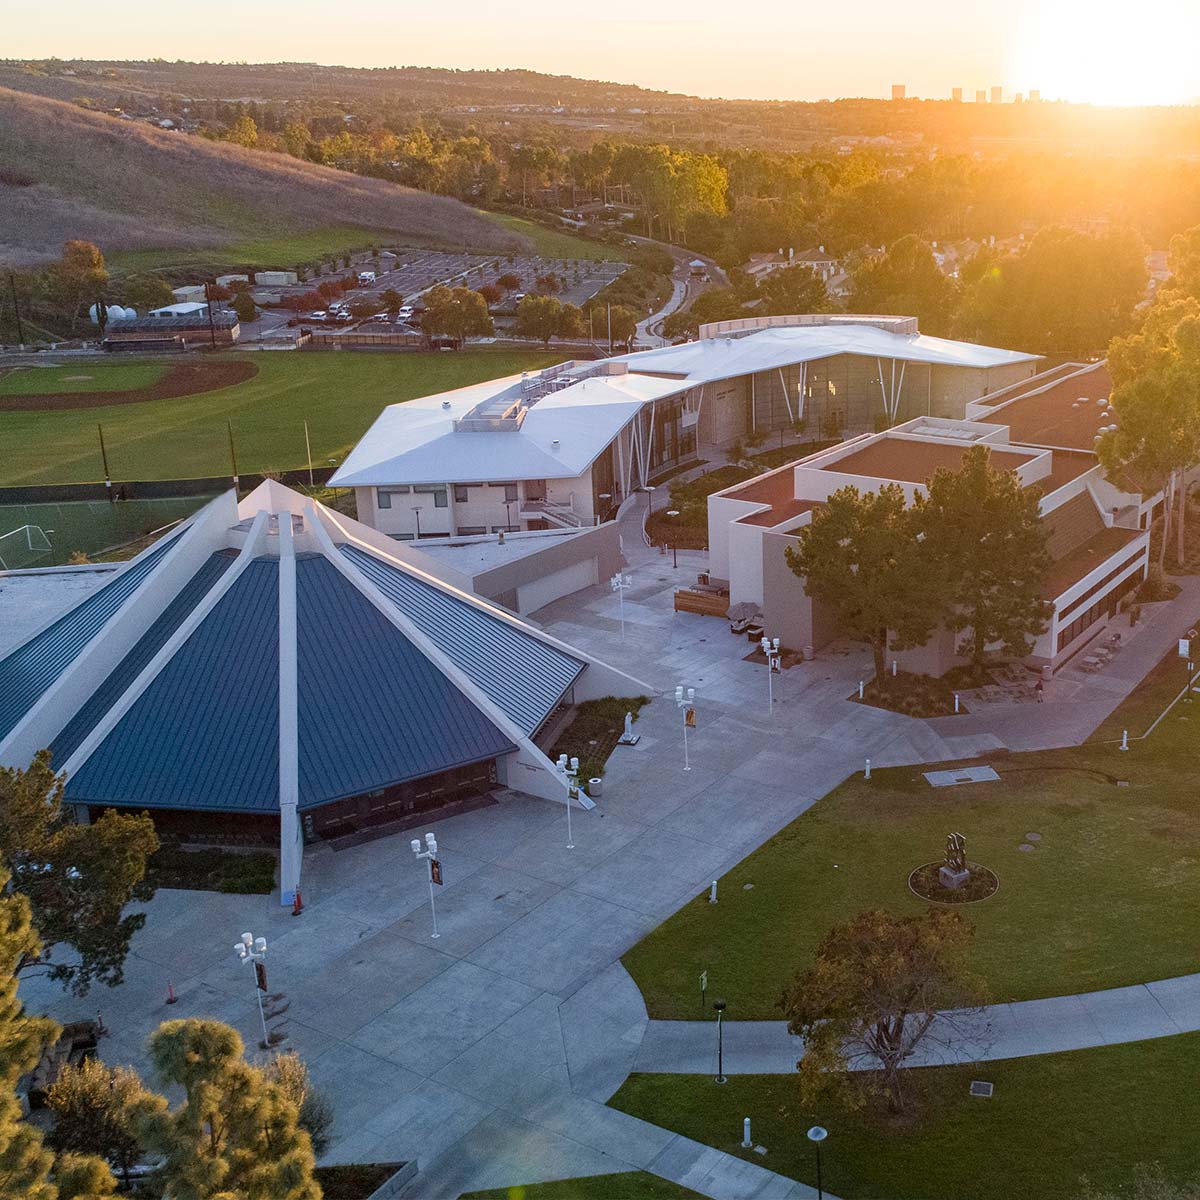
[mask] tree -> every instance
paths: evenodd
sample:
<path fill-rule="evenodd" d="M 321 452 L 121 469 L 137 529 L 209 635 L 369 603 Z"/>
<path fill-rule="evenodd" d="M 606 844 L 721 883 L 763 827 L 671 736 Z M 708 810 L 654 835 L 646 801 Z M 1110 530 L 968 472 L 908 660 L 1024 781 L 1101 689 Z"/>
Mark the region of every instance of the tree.
<path fill-rule="evenodd" d="M 378 299 L 370 296 L 363 296 L 356 298 L 349 303 L 349 310 L 352 316 L 361 320 L 385 311 L 382 299 Z"/>
<path fill-rule="evenodd" d="M 255 321 L 259 315 L 254 301 L 248 292 L 238 291 L 232 303 L 232 307 L 240 323 L 249 323 Z"/>
<path fill-rule="evenodd" d="M 541 340 L 548 349 L 552 337 L 571 337 L 580 336 L 582 332 L 582 315 L 576 306 L 562 304 L 556 297 L 532 295 L 524 296 L 517 307 L 514 329 L 518 336 Z"/>
<path fill-rule="evenodd" d="M 1128 329 L 1136 306 L 1144 296 L 1146 284 L 1145 247 L 1136 233 L 1120 229 L 1093 236 L 1061 227 L 1045 227 L 1017 254 L 999 258 L 986 251 L 965 263 L 961 278 L 965 288 L 956 326 L 963 335 L 1034 351 L 1083 355 L 1101 354 L 1111 340 Z"/>
<path fill-rule="evenodd" d="M 28 769 L 0 767 L 0 862 L 11 877 L 11 887 L 28 898 L 45 948 L 22 959 L 18 970 L 42 970 L 80 996 L 86 994 L 95 981 L 114 986 L 121 982 L 130 940 L 146 921 L 143 913 L 122 913 L 130 901 L 146 901 L 154 894 L 145 880 L 146 859 L 159 847 L 151 818 L 109 811 L 91 824 L 77 824 L 63 805 L 64 778 L 53 773 L 49 750 L 39 751 Z M 56 961 L 52 956 L 59 945 L 71 948 L 71 958 Z"/>
<path fill-rule="evenodd" d="M 314 1158 L 309 1135 L 299 1127 L 297 1107 L 278 1083 L 271 1082 L 260 1069 L 244 1061 L 242 1040 L 234 1029 L 215 1021 L 189 1019 L 164 1022 L 149 1040 L 150 1057 L 162 1083 L 183 1088 L 184 1098 L 173 1110 L 162 1096 L 145 1094 L 136 1108 L 136 1128 L 146 1147 L 163 1158 L 163 1192 L 174 1200 L 221 1200 L 235 1196 L 240 1200 L 319 1200 L 322 1192 L 313 1179 Z"/>
<path fill-rule="evenodd" d="M 623 305 L 614 305 L 607 311 L 605 318 L 607 327 L 610 331 L 612 341 L 617 344 L 623 344 L 628 350 L 636 334 L 639 316 L 636 312 Z"/>
<path fill-rule="evenodd" d="M 254 148 L 259 142 L 259 132 L 257 124 L 251 116 L 244 115 L 239 117 L 222 135 L 222 140 L 247 148 Z"/>
<path fill-rule="evenodd" d="M 70 240 L 65 243 L 60 261 L 49 268 L 47 275 L 49 298 L 63 313 L 69 315 L 72 330 L 83 307 L 101 301 L 103 291 L 108 282 L 108 275 L 102 253 L 93 243 L 81 240 Z"/>
<path fill-rule="evenodd" d="M 127 281 L 124 287 L 124 295 L 125 303 L 142 313 L 174 303 L 175 297 L 170 285 L 159 276 L 143 275 L 134 277 Z"/>
<path fill-rule="evenodd" d="M 484 299 L 490 309 L 499 303 L 503 299 L 504 293 L 502 289 L 495 284 L 489 283 L 485 283 L 477 289 L 479 293 Z"/>
<path fill-rule="evenodd" d="M 955 301 L 955 284 L 941 272 L 928 243 L 914 235 L 906 235 L 893 243 L 886 254 L 877 259 L 866 257 L 852 269 L 849 307 L 851 311 L 916 316 L 924 332 L 939 334 L 948 332 Z"/>
<path fill-rule="evenodd" d="M 852 485 L 838 490 L 814 511 L 812 522 L 798 531 L 798 544 L 785 552 L 791 571 L 804 579 L 804 590 L 814 601 L 828 607 L 847 636 L 868 642 L 872 647 L 877 685 L 887 685 L 886 656 L 888 649 L 904 650 L 925 643 L 940 619 L 939 579 L 924 542 L 918 539 L 913 511 L 907 507 L 903 489 L 895 483 L 883 485 L 878 492 L 861 492 Z"/>
<path fill-rule="evenodd" d="M 514 292 L 520 289 L 521 285 L 521 279 L 516 273 L 508 272 L 499 276 L 496 281 L 496 285 L 508 293 Z"/>
<path fill-rule="evenodd" d="M 759 311 L 765 315 L 786 315 L 821 312 L 828 308 L 828 296 L 824 281 L 808 267 L 798 265 L 771 274 L 758 285 L 758 294 L 763 299 Z"/>
<path fill-rule="evenodd" d="M 1039 515 L 1040 489 L 1025 487 L 1014 471 L 993 469 L 988 446 L 974 445 L 965 450 L 959 470 L 939 468 L 929 481 L 926 495 L 918 495 L 914 510 L 918 526 L 941 582 L 947 621 L 956 633 L 966 635 L 959 651 L 968 653 L 975 668 L 981 673 L 989 648 L 998 644 L 1004 653 L 1018 658 L 1030 653 L 1034 639 L 1043 631 L 1052 606 L 1041 596 L 1050 561 L 1046 546 L 1047 531 Z"/>
<path fill-rule="evenodd" d="M 403 305 L 404 298 L 400 292 L 393 288 L 388 288 L 383 291 L 380 298 L 382 302 L 384 311 L 394 320 L 400 309 Z"/>
<path fill-rule="evenodd" d="M 466 338 L 472 336 L 490 336 L 493 332 L 493 325 L 484 299 L 479 293 L 466 288 L 449 288 L 440 284 L 428 292 L 425 299 L 425 311 L 422 317 L 422 331 L 431 336 L 447 336 L 460 343 Z"/>
<path fill-rule="evenodd" d="M 275 1055 L 262 1070 L 267 1081 L 278 1085 L 288 1099 L 297 1109 L 299 1127 L 309 1134 L 314 1153 L 321 1156 L 329 1146 L 334 1117 L 332 1105 L 321 1091 L 312 1085 L 306 1064 L 294 1051 Z"/>
<path fill-rule="evenodd" d="M 741 301 L 732 288 L 712 288 L 700 294 L 687 309 L 672 313 L 664 319 L 664 335 L 670 339 L 686 334 L 696 334 L 701 324 L 713 322 L 739 319 L 747 315 Z"/>
<path fill-rule="evenodd" d="M 83 1060 L 78 1066 L 66 1065 L 47 1094 L 47 1104 L 55 1117 L 54 1126 L 46 1141 L 59 1153 L 75 1153 L 97 1157 L 105 1161 L 120 1174 L 127 1190 L 129 1186 L 129 1173 L 142 1157 L 142 1146 L 133 1127 L 133 1111 L 146 1092 L 137 1073 L 126 1067 L 111 1067 L 94 1058 Z"/>
<path fill-rule="evenodd" d="M 1127 338 L 1115 340 L 1110 348 L 1109 365 L 1114 385 L 1111 400 L 1117 414 L 1116 428 L 1105 430 L 1097 447 L 1107 478 L 1129 491 L 1122 478 L 1132 477 L 1146 493 L 1166 491 L 1162 537 L 1158 548 L 1161 568 L 1171 531 L 1175 531 L 1177 559 L 1181 565 L 1185 558 L 1186 479 L 1189 470 L 1200 458 L 1200 302 L 1192 298 L 1159 301 L 1150 311 L 1139 332 Z M 1173 499 L 1178 498 L 1178 517 L 1173 517 Z"/>
<path fill-rule="evenodd" d="M 978 1004 L 982 989 L 965 964 L 974 928 L 956 910 L 932 906 L 921 915 L 900 917 L 881 909 L 866 911 L 834 927 L 820 943 L 813 966 L 794 980 L 780 999 L 791 1033 L 804 1038 L 804 1056 L 799 1063 L 802 1091 L 809 1102 L 835 1087 L 852 1106 L 882 1095 L 893 1113 L 904 1111 L 903 1067 L 933 1030 L 937 1013 Z"/>
<path fill-rule="evenodd" d="M 39 955 L 40 944 L 30 919 L 30 903 L 25 896 L 8 891 L 9 875 L 0 868 L 0 1195 L 6 1200 L 66 1200 L 71 1197 L 110 1195 L 116 1183 L 103 1162 L 71 1155 L 55 1163 L 53 1154 L 44 1146 L 40 1129 L 23 1120 L 16 1094 L 17 1080 L 37 1065 L 45 1047 L 59 1037 L 59 1027 L 49 1019 L 29 1016 L 18 997 L 17 971 L 22 963 Z M 52 1172 L 58 1175 L 58 1184 L 51 1181 Z"/>
<path fill-rule="evenodd" d="M 563 289 L 563 281 L 559 275 L 552 271 L 536 277 L 535 282 L 535 291 L 544 296 L 551 296 L 556 295 Z"/>

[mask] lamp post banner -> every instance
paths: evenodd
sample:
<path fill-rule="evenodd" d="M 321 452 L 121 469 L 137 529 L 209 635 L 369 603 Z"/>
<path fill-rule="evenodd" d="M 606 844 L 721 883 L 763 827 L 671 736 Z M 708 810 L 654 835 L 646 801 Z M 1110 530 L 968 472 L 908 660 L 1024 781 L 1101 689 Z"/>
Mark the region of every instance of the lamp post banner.
<path fill-rule="evenodd" d="M 256 985 L 259 990 L 264 993 L 268 991 L 266 970 L 264 962 L 259 961 L 254 962 L 256 981 Z"/>
<path fill-rule="evenodd" d="M 443 886 L 442 870 L 440 861 L 432 857 L 429 861 L 430 869 L 430 875 L 432 882 L 440 886 Z"/>

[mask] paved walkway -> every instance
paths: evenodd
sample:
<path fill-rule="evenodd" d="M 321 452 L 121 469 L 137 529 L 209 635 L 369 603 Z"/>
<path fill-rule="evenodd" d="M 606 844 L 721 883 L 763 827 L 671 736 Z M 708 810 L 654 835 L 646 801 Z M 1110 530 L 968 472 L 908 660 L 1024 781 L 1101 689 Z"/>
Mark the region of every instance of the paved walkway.
<path fill-rule="evenodd" d="M 605 583 L 539 613 L 552 632 L 623 667 L 666 695 L 642 711 L 637 748 L 619 748 L 609 762 L 602 802 L 574 819 L 576 849 L 567 851 L 563 807 L 515 793 L 502 793 L 494 806 L 429 824 L 437 832 L 447 884 L 437 895 L 441 938 L 430 940 L 427 885 L 403 834 L 337 853 L 324 845 L 305 857 L 305 914 L 294 919 L 271 898 L 163 890 L 152 900 L 120 988 L 77 999 L 38 979 L 22 981 L 22 997 L 31 1008 L 67 1021 L 102 1013 L 112 1031 L 102 1044 L 103 1057 L 148 1071 L 145 1039 L 163 1019 L 196 1015 L 228 1020 L 252 1045 L 260 1035 L 252 980 L 231 949 L 243 929 L 267 937 L 271 987 L 286 994 L 287 1011 L 277 1018 L 336 1108 L 330 1162 L 420 1158 L 422 1200 L 455 1197 L 464 1190 L 642 1168 L 721 1200 L 812 1194 L 796 1183 L 605 1107 L 604 1102 L 656 1043 L 640 995 L 618 962 L 626 950 L 871 757 L 878 766 L 959 759 L 1005 743 L 1019 750 L 1044 739 L 1056 707 L 1068 725 L 1063 741 L 1078 741 L 1071 705 L 1089 704 L 1097 721 L 1131 684 L 1136 657 L 1170 645 L 1184 615 L 1160 611 L 1131 639 L 1107 679 L 1084 676 L 1071 695 L 1018 709 L 1001 736 L 965 718 L 926 723 L 846 701 L 870 660 L 861 647 L 840 646 L 777 677 L 775 710 L 767 713 L 766 675 L 722 621 L 671 611 L 670 589 L 696 565 L 681 555 L 679 569 L 642 543 L 625 539 L 635 585 L 625 594 L 626 638 L 621 639 L 617 599 Z M 682 726 L 669 692 L 679 683 L 697 688 L 698 725 L 691 738 L 691 771 L 682 770 Z M 1172 984 L 1154 985 L 1153 998 L 1166 1008 Z M 179 1003 L 164 1004 L 170 982 Z"/>
<path fill-rule="evenodd" d="M 951 1012 L 934 1024 L 910 1066 L 942 1065 L 1039 1055 L 1156 1038 L 1200 1030 L 1200 973 L 1131 987 L 990 1006 L 971 1012 Z M 638 1072 L 715 1074 L 716 1052 L 715 1027 L 712 1021 L 649 1021 L 633 1067 Z M 791 1074 L 803 1052 L 803 1039 L 789 1035 L 784 1021 L 731 1021 L 724 1024 L 724 1069 L 727 1074 Z"/>

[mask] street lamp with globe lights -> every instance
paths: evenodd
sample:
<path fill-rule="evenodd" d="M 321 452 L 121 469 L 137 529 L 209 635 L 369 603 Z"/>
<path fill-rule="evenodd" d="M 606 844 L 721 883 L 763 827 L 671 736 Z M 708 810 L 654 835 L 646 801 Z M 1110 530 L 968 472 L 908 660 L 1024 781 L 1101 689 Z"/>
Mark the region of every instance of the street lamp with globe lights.
<path fill-rule="evenodd" d="M 630 575 L 618 572 L 611 577 L 610 584 L 612 591 L 619 595 L 619 604 L 621 637 L 624 641 L 625 633 L 625 627 L 623 607 L 623 597 L 626 590 L 632 586 L 632 579 Z"/>
<path fill-rule="evenodd" d="M 427 832 L 425 836 L 426 850 L 421 850 L 421 840 L 414 838 L 409 842 L 416 859 L 427 861 L 429 893 L 431 909 L 432 929 L 431 938 L 436 939 L 440 937 L 437 926 L 435 899 L 434 894 L 435 870 L 437 875 L 436 882 L 441 883 L 440 872 L 440 864 L 437 859 L 438 846 L 435 835 L 431 832 Z"/>
<path fill-rule="evenodd" d="M 813 1126 L 807 1132 L 807 1137 L 814 1144 L 816 1152 L 817 1184 L 818 1200 L 823 1200 L 823 1190 L 821 1166 L 821 1144 L 828 1136 L 827 1130 L 820 1126 Z"/>
<path fill-rule="evenodd" d="M 725 999 L 717 998 L 712 1005 L 716 1013 L 718 1041 L 718 1059 L 717 1074 L 713 1080 L 718 1084 L 725 1084 L 727 1079 L 723 1071 L 723 1015 L 727 1005 Z"/>
<path fill-rule="evenodd" d="M 666 513 L 667 517 L 670 518 L 671 542 L 672 555 L 673 559 L 673 568 L 677 568 L 677 529 L 675 523 L 675 519 L 679 517 L 681 511 L 674 509 L 669 509 Z"/>
<path fill-rule="evenodd" d="M 764 634 L 761 640 L 760 644 L 767 662 L 768 670 L 768 708 L 769 714 L 773 713 L 773 674 L 780 670 L 781 656 L 779 637 L 770 638 Z"/>
<path fill-rule="evenodd" d="M 574 849 L 571 821 L 571 803 L 578 793 L 579 757 L 571 757 L 568 761 L 568 756 L 564 753 L 559 755 L 556 765 L 567 785 L 566 800 L 566 809 L 568 829 L 568 838 L 567 849 Z"/>
<path fill-rule="evenodd" d="M 266 939 L 262 937 L 255 938 L 252 932 L 247 931 L 242 934 L 239 941 L 234 947 L 240 961 L 255 964 L 254 976 L 254 989 L 259 1013 L 262 1032 L 261 1048 L 268 1049 L 269 1043 L 262 997 L 266 987 L 265 959 L 267 947 Z"/>

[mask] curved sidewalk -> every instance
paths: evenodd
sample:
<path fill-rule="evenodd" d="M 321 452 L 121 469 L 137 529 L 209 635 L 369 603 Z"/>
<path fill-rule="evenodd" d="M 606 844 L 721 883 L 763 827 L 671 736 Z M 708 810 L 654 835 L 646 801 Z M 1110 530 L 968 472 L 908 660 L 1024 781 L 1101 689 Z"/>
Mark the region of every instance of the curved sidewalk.
<path fill-rule="evenodd" d="M 1163 1037 L 1200 1030 L 1200 973 L 1149 983 L 1101 991 L 989 1006 L 974 1012 L 949 1012 L 937 1020 L 909 1066 L 960 1064 L 1047 1054 Z M 650 1073 L 714 1073 L 716 1057 L 716 1034 L 712 1021 L 649 1021 L 633 1070 Z M 789 1035 L 784 1021 L 728 1021 L 724 1023 L 724 1069 L 726 1074 L 790 1074 L 803 1053 L 803 1039 Z"/>

